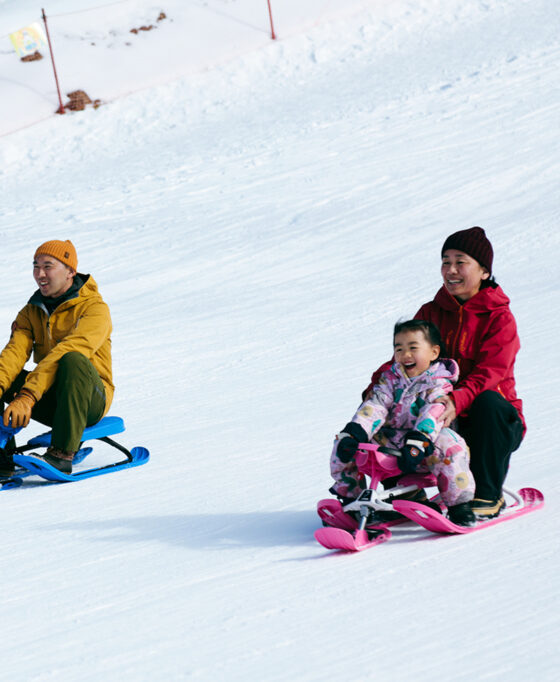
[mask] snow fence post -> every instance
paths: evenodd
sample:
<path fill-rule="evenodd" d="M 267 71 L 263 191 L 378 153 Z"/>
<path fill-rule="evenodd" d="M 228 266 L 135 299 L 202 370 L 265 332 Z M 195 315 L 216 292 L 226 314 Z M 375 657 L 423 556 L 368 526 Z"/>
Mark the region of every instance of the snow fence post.
<path fill-rule="evenodd" d="M 271 33 L 271 39 L 275 41 L 276 37 L 274 29 L 272 13 L 270 0 L 267 0 L 268 5 L 268 9 L 270 21 Z"/>
<path fill-rule="evenodd" d="M 55 80 L 59 102 L 59 109 L 56 110 L 56 113 L 60 114 L 64 114 L 65 110 L 62 101 L 58 79 L 55 65 L 53 52 L 50 38 L 48 28 L 46 15 L 44 9 L 42 9 L 42 16 L 45 26 L 47 39 L 49 47 Z"/>

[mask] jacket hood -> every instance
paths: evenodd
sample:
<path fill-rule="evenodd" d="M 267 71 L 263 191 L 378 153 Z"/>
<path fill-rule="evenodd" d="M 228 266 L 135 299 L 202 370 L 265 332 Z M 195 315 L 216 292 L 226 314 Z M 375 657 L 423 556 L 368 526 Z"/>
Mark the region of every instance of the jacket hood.
<path fill-rule="evenodd" d="M 28 303 L 32 304 L 44 309 L 48 308 L 50 311 L 68 301 L 76 301 L 80 298 L 97 298 L 101 299 L 95 280 L 88 274 L 77 273 L 75 284 L 71 286 L 67 293 L 62 295 L 59 299 L 45 299 L 38 288 L 29 299 Z"/>
<path fill-rule="evenodd" d="M 457 381 L 459 377 L 459 368 L 458 364 L 454 359 L 446 358 L 441 358 L 432 363 L 428 369 L 417 377 L 409 378 L 406 374 L 403 367 L 400 363 L 394 363 L 391 369 L 401 379 L 407 382 L 425 381 L 426 380 L 431 381 L 435 378 L 440 379 L 445 379 L 453 383 Z"/>
<path fill-rule="evenodd" d="M 448 292 L 446 288 L 442 286 L 434 298 L 434 302 L 442 308 L 451 311 L 455 311 L 462 307 L 473 312 L 487 312 L 509 307 L 510 300 L 498 284 L 496 287 L 489 286 L 482 289 L 469 299 L 462 304 Z"/>

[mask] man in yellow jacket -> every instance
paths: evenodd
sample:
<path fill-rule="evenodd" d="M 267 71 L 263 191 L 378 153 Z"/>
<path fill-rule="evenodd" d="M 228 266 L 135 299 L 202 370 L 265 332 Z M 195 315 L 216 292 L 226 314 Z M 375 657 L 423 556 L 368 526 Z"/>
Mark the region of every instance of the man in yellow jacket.
<path fill-rule="evenodd" d="M 112 324 L 109 309 L 103 300 L 91 275 L 77 273 L 78 260 L 75 248 L 70 241 L 51 240 L 44 243 L 36 250 L 33 262 L 33 276 L 39 288 L 20 312 L 13 324 L 10 340 L 0 354 L 0 394 L 6 407 L 3 414 L 4 426 L 26 427 L 31 418 L 52 427 L 51 445 L 42 457 L 49 463 L 68 474 L 72 469 L 72 459 L 79 446 L 83 429 L 96 423 L 108 412 L 114 392 L 112 380 L 111 339 Z M 0 466 L 0 474 L 6 475 L 13 471 L 13 459 L 4 451 Z M 32 371 L 23 370 L 32 353 L 36 366 Z"/>

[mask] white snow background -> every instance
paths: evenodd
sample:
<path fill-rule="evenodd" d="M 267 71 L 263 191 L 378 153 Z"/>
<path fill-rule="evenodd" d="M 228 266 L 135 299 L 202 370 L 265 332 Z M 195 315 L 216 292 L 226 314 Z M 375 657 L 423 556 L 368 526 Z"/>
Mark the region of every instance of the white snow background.
<path fill-rule="evenodd" d="M 79 88 L 104 102 L 100 108 L 60 116 L 49 59 L 23 64 L 11 49 L 7 34 L 41 18 L 36 0 L 0 0 L 0 232 L 3 256 L 0 327 L 7 342 L 11 321 L 35 288 L 30 265 L 35 247 L 47 239 L 72 239 L 78 250 L 80 271 L 92 273 L 112 311 L 116 394 L 111 413 L 125 418 L 124 444 L 148 446 L 152 458 L 146 466 L 69 485 L 32 485 L 1 493 L 2 678 L 10 681 L 277 680 L 556 680 L 560 663 L 558 527 L 559 150 L 559 13 L 557 0 L 272 0 L 277 40 L 270 40 L 266 0 L 146 1 L 44 0 L 63 94 Z M 463 537 L 436 537 L 411 524 L 395 528 L 392 541 L 359 555 L 332 554 L 314 542 L 315 505 L 330 486 L 328 461 L 333 435 L 351 418 L 372 370 L 391 355 L 393 323 L 412 314 L 440 288 L 439 255 L 446 235 L 473 225 L 483 225 L 495 248 L 495 275 L 512 301 L 522 343 L 515 371 L 530 430 L 511 463 L 508 485 L 539 487 L 547 500 L 543 510 L 498 527 Z M 83 466 L 106 462 L 113 454 L 100 445 Z M 168 15 L 153 31 L 131 34 L 129 29 L 154 22 L 162 10 Z"/>

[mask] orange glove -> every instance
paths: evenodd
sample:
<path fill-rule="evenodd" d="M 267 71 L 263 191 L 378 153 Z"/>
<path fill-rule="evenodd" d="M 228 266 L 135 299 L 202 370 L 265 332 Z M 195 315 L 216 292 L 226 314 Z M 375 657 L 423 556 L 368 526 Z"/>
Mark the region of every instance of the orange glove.
<path fill-rule="evenodd" d="M 31 412 L 36 400 L 32 394 L 23 389 L 7 407 L 4 412 L 3 419 L 4 426 L 11 426 L 14 428 L 24 427 L 28 425 L 31 417 Z"/>

